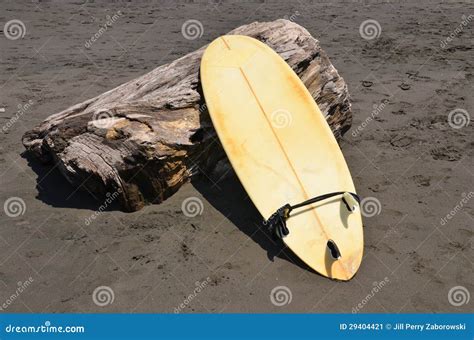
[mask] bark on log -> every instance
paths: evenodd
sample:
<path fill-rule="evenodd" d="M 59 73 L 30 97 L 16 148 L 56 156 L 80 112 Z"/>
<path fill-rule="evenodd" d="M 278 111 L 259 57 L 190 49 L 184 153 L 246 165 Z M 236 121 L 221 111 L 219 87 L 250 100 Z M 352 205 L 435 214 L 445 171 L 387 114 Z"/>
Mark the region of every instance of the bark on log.
<path fill-rule="evenodd" d="M 83 185 L 88 190 L 103 197 L 106 193 L 117 192 L 122 208 L 127 211 L 135 211 L 150 203 L 159 203 L 171 195 L 194 174 L 201 172 L 209 173 L 218 167 L 222 169 L 230 166 L 218 140 L 207 112 L 199 81 L 199 65 L 205 46 L 200 49 L 107 92 L 51 116 L 23 136 L 23 143 L 26 149 L 42 161 L 57 164 L 63 175 L 75 186 Z M 281 19 L 271 22 L 256 22 L 239 27 L 228 34 L 248 35 L 263 41 L 283 57 L 300 77 L 315 99 L 338 139 L 349 129 L 352 120 L 347 86 L 315 39 L 302 27 L 292 22 Z"/>

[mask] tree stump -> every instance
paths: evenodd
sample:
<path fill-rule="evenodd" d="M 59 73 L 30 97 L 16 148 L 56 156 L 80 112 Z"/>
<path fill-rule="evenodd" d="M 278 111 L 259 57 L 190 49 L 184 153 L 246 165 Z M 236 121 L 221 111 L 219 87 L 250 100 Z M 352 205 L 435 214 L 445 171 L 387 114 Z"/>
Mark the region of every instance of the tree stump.
<path fill-rule="evenodd" d="M 161 202 L 173 194 L 192 176 L 201 172 L 210 173 L 217 168 L 224 169 L 230 166 L 214 131 L 200 87 L 199 68 L 205 46 L 168 64 L 160 66 L 148 73 L 102 94 L 49 117 L 39 125 L 23 135 L 23 143 L 26 149 L 43 162 L 56 164 L 62 173 L 73 186 L 83 186 L 89 191 L 102 197 L 113 192 L 124 211 L 135 211 L 147 204 Z M 302 80 L 316 101 L 338 140 L 349 129 L 352 119 L 347 86 L 315 39 L 302 27 L 287 20 L 280 19 L 272 22 L 256 22 L 242 26 L 228 33 L 251 36 L 265 43 L 273 49 L 289 64 Z"/>

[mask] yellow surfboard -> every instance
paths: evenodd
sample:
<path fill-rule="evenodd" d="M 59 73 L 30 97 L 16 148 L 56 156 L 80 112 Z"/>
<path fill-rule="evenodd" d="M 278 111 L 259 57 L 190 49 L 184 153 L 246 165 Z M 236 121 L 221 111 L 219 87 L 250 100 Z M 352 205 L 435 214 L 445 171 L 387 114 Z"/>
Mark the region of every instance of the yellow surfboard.
<path fill-rule="evenodd" d="M 229 160 L 246 191 L 264 219 L 272 221 L 283 219 L 285 227 L 279 229 L 283 241 L 296 255 L 317 272 L 330 278 L 341 280 L 350 280 L 359 268 L 363 253 L 363 232 L 360 208 L 355 193 L 351 176 L 341 151 L 325 119 L 311 95 L 299 78 L 280 56 L 267 46 L 255 39 L 246 36 L 230 35 L 218 37 L 207 48 L 201 61 L 201 81 L 206 102 L 212 121 Z M 340 193 L 299 208 L 277 210 L 288 204 L 293 205 L 312 198 L 334 192 Z"/>

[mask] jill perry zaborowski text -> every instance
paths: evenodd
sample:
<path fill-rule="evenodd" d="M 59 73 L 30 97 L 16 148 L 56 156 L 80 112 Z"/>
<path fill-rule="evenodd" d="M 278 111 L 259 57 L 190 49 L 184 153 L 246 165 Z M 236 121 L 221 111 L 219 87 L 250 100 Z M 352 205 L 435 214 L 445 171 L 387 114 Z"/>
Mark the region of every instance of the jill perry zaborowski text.
<path fill-rule="evenodd" d="M 421 324 L 401 323 L 397 323 L 393 325 L 393 330 L 398 330 L 421 331 L 427 331 L 450 330 L 466 330 L 466 323 L 452 324 L 445 324 L 429 323 Z"/>

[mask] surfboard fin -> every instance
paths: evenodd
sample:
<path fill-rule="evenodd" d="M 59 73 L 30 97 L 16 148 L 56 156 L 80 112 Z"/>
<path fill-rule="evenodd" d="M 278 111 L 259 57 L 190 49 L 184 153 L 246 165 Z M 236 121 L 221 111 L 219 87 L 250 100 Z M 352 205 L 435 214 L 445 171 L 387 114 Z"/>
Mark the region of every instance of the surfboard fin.
<path fill-rule="evenodd" d="M 336 260 L 340 258 L 341 257 L 341 253 L 340 253 L 339 249 L 334 241 L 330 239 L 327 243 L 327 246 L 330 252 L 332 258 Z"/>
<path fill-rule="evenodd" d="M 358 203 L 358 201 L 352 194 L 348 192 L 344 192 L 342 199 L 346 206 L 349 211 L 354 212 Z"/>

